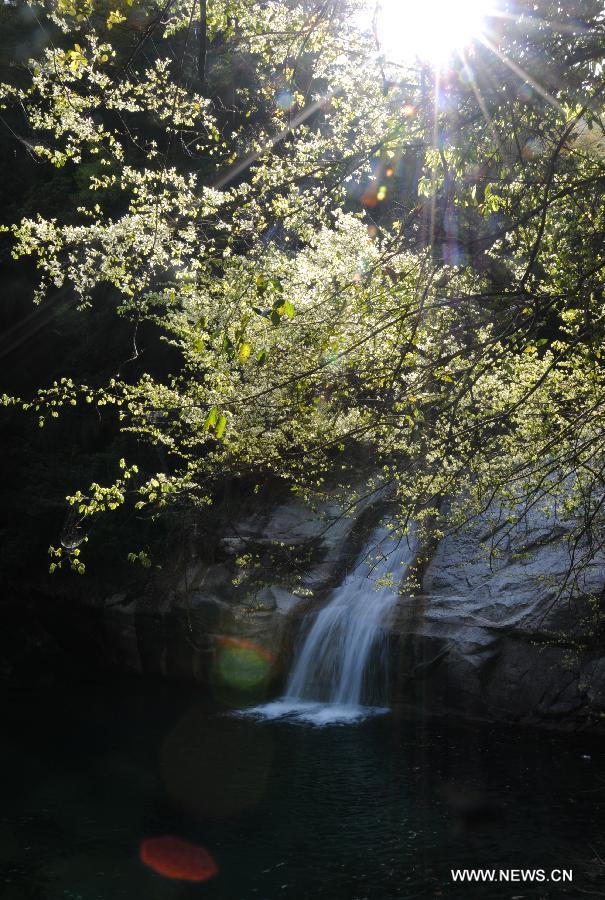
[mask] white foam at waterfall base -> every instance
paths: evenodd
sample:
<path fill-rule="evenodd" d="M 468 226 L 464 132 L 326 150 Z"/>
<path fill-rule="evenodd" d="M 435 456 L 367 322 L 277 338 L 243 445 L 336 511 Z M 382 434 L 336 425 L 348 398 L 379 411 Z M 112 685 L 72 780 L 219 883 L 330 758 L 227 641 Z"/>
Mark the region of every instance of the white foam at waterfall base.
<path fill-rule="evenodd" d="M 265 720 L 281 719 L 294 722 L 319 726 L 330 725 L 343 725 L 358 722 L 370 716 L 388 713 L 389 707 L 378 707 L 320 702 L 306 702 L 290 698 L 284 697 L 278 700 L 262 705 L 241 710 L 239 714 Z"/>
<path fill-rule="evenodd" d="M 405 573 L 414 556 L 414 542 L 407 538 L 397 539 L 384 529 L 378 529 L 373 534 L 352 572 L 334 592 L 328 603 L 313 616 L 305 638 L 296 657 L 282 698 L 266 704 L 242 710 L 240 714 L 269 720 L 278 719 L 316 725 L 346 724 L 386 712 L 387 668 L 385 630 L 398 599 L 398 588 Z M 390 575 L 391 583 L 379 583 Z"/>

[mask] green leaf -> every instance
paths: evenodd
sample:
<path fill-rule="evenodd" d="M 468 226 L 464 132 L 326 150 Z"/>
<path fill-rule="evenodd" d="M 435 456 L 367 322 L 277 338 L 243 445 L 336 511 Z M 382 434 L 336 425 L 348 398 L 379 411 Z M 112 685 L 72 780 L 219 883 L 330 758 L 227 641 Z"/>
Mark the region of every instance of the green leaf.
<path fill-rule="evenodd" d="M 212 407 L 208 413 L 204 423 L 204 427 L 206 431 L 208 431 L 215 426 L 218 418 L 218 411 L 216 407 Z"/>
<path fill-rule="evenodd" d="M 295 312 L 295 307 L 290 301 L 286 300 L 284 303 L 284 312 L 286 316 L 290 319 L 294 318 Z"/>
<path fill-rule="evenodd" d="M 261 295 L 266 291 L 269 285 L 268 279 L 263 275 L 259 275 L 256 279 L 256 285 L 258 293 Z"/>
<path fill-rule="evenodd" d="M 215 434 L 218 439 L 222 437 L 225 431 L 227 420 L 225 416 L 221 415 L 216 426 L 215 430 Z"/>
<path fill-rule="evenodd" d="M 250 356 L 252 348 L 249 342 L 245 341 L 240 344 L 238 352 L 238 357 L 241 362 L 246 362 Z"/>
<path fill-rule="evenodd" d="M 277 310 L 273 310 L 271 313 L 270 318 L 272 325 L 276 327 L 279 326 L 279 325 L 281 321 L 281 317 Z"/>

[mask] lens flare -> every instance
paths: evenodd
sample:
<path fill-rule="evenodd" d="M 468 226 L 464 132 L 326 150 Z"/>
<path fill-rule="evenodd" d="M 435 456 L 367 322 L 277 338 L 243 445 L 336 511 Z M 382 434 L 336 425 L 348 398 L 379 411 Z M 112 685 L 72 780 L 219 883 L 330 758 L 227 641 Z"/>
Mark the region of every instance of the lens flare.
<path fill-rule="evenodd" d="M 140 846 L 140 857 L 142 862 L 154 871 L 168 878 L 185 881 L 196 882 L 204 881 L 218 874 L 218 867 L 210 854 L 205 848 L 192 844 L 177 837 L 168 835 L 143 840 Z"/>
<path fill-rule="evenodd" d="M 257 805 L 264 793 L 273 758 L 273 735 L 263 729 L 251 731 L 246 723 L 237 717 L 218 716 L 210 724 L 206 708 L 192 707 L 180 720 L 162 743 L 159 758 L 164 787 L 171 804 L 180 812 L 198 819 L 226 820 Z"/>
<path fill-rule="evenodd" d="M 490 0 L 426 0 L 420 3 L 413 3 L 408 0 L 382 0 L 376 14 L 376 31 L 381 47 L 387 58 L 395 62 L 410 61 L 416 58 L 437 66 L 447 61 L 455 52 L 463 49 L 481 36 L 486 27 L 488 17 L 495 11 Z"/>
<path fill-rule="evenodd" d="M 217 641 L 217 670 L 221 681 L 231 687 L 247 690 L 256 687 L 266 682 L 270 675 L 274 658 L 270 652 L 250 641 L 231 637 L 221 636 Z"/>

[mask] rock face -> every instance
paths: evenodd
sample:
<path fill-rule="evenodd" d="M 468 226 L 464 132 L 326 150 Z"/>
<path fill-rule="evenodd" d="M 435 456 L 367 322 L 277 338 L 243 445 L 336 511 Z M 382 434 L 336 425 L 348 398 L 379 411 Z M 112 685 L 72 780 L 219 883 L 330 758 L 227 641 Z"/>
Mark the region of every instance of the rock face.
<path fill-rule="evenodd" d="M 394 629 L 397 649 L 394 661 L 395 696 L 399 701 L 416 704 L 430 712 L 570 728 L 584 726 L 599 727 L 605 723 L 605 650 L 600 599 L 605 583 L 605 560 L 593 564 L 581 588 L 585 598 L 571 603 L 555 600 L 569 564 L 568 527 L 552 518 L 535 514 L 534 520 L 515 530 L 496 560 L 481 548 L 488 535 L 481 533 L 481 523 L 473 532 L 444 539 L 437 547 L 422 579 L 422 593 L 402 601 Z"/>
<path fill-rule="evenodd" d="M 111 668 L 196 680 L 218 690 L 245 688 L 255 696 L 265 696 L 277 689 L 289 665 L 300 620 L 312 605 L 323 601 L 355 559 L 365 533 L 364 522 L 377 516 L 368 503 L 360 503 L 354 517 L 342 516 L 339 506 L 323 504 L 312 510 L 296 499 L 287 499 L 234 520 L 219 541 L 219 559 L 213 563 L 204 558 L 204 547 L 193 548 L 187 560 L 131 591 L 110 596 L 83 597 L 85 618 L 92 618 L 93 625 L 83 638 L 97 663 Z"/>
<path fill-rule="evenodd" d="M 569 728 L 601 728 L 605 722 L 605 652 L 600 601 L 605 583 L 605 561 L 594 563 L 583 585 L 584 601 L 553 603 L 568 564 L 568 528 L 558 521 L 538 514 L 511 536 L 492 560 L 482 546 L 490 536 L 487 525 L 442 540 L 431 555 L 417 594 L 402 597 L 388 637 L 393 702 L 432 713 Z M 254 701 L 278 692 L 289 668 L 303 615 L 326 599 L 353 564 L 370 530 L 385 510 L 367 501 L 358 506 L 355 517 L 340 517 L 338 508 L 325 505 L 313 510 L 290 498 L 242 516 L 219 538 L 220 553 L 212 562 L 199 546 L 173 567 L 126 592 L 107 597 L 82 598 L 70 606 L 70 641 L 80 640 L 89 656 L 104 667 L 199 681 L 220 695 L 235 689 Z"/>

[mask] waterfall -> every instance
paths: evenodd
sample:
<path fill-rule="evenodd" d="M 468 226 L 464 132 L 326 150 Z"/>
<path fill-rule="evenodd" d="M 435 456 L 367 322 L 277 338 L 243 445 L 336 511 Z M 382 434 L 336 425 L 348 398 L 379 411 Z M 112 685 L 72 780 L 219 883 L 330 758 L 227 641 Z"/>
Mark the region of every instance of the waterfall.
<path fill-rule="evenodd" d="M 409 538 L 397 539 L 382 527 L 375 531 L 352 571 L 334 592 L 326 605 L 304 622 L 308 630 L 296 656 L 288 679 L 284 696 L 277 701 L 254 708 L 248 712 L 268 718 L 286 717 L 317 724 L 351 721 L 384 710 L 387 688 L 386 627 L 397 603 L 399 585 L 414 556 L 414 542 Z M 378 583 L 390 575 L 392 583 Z"/>

